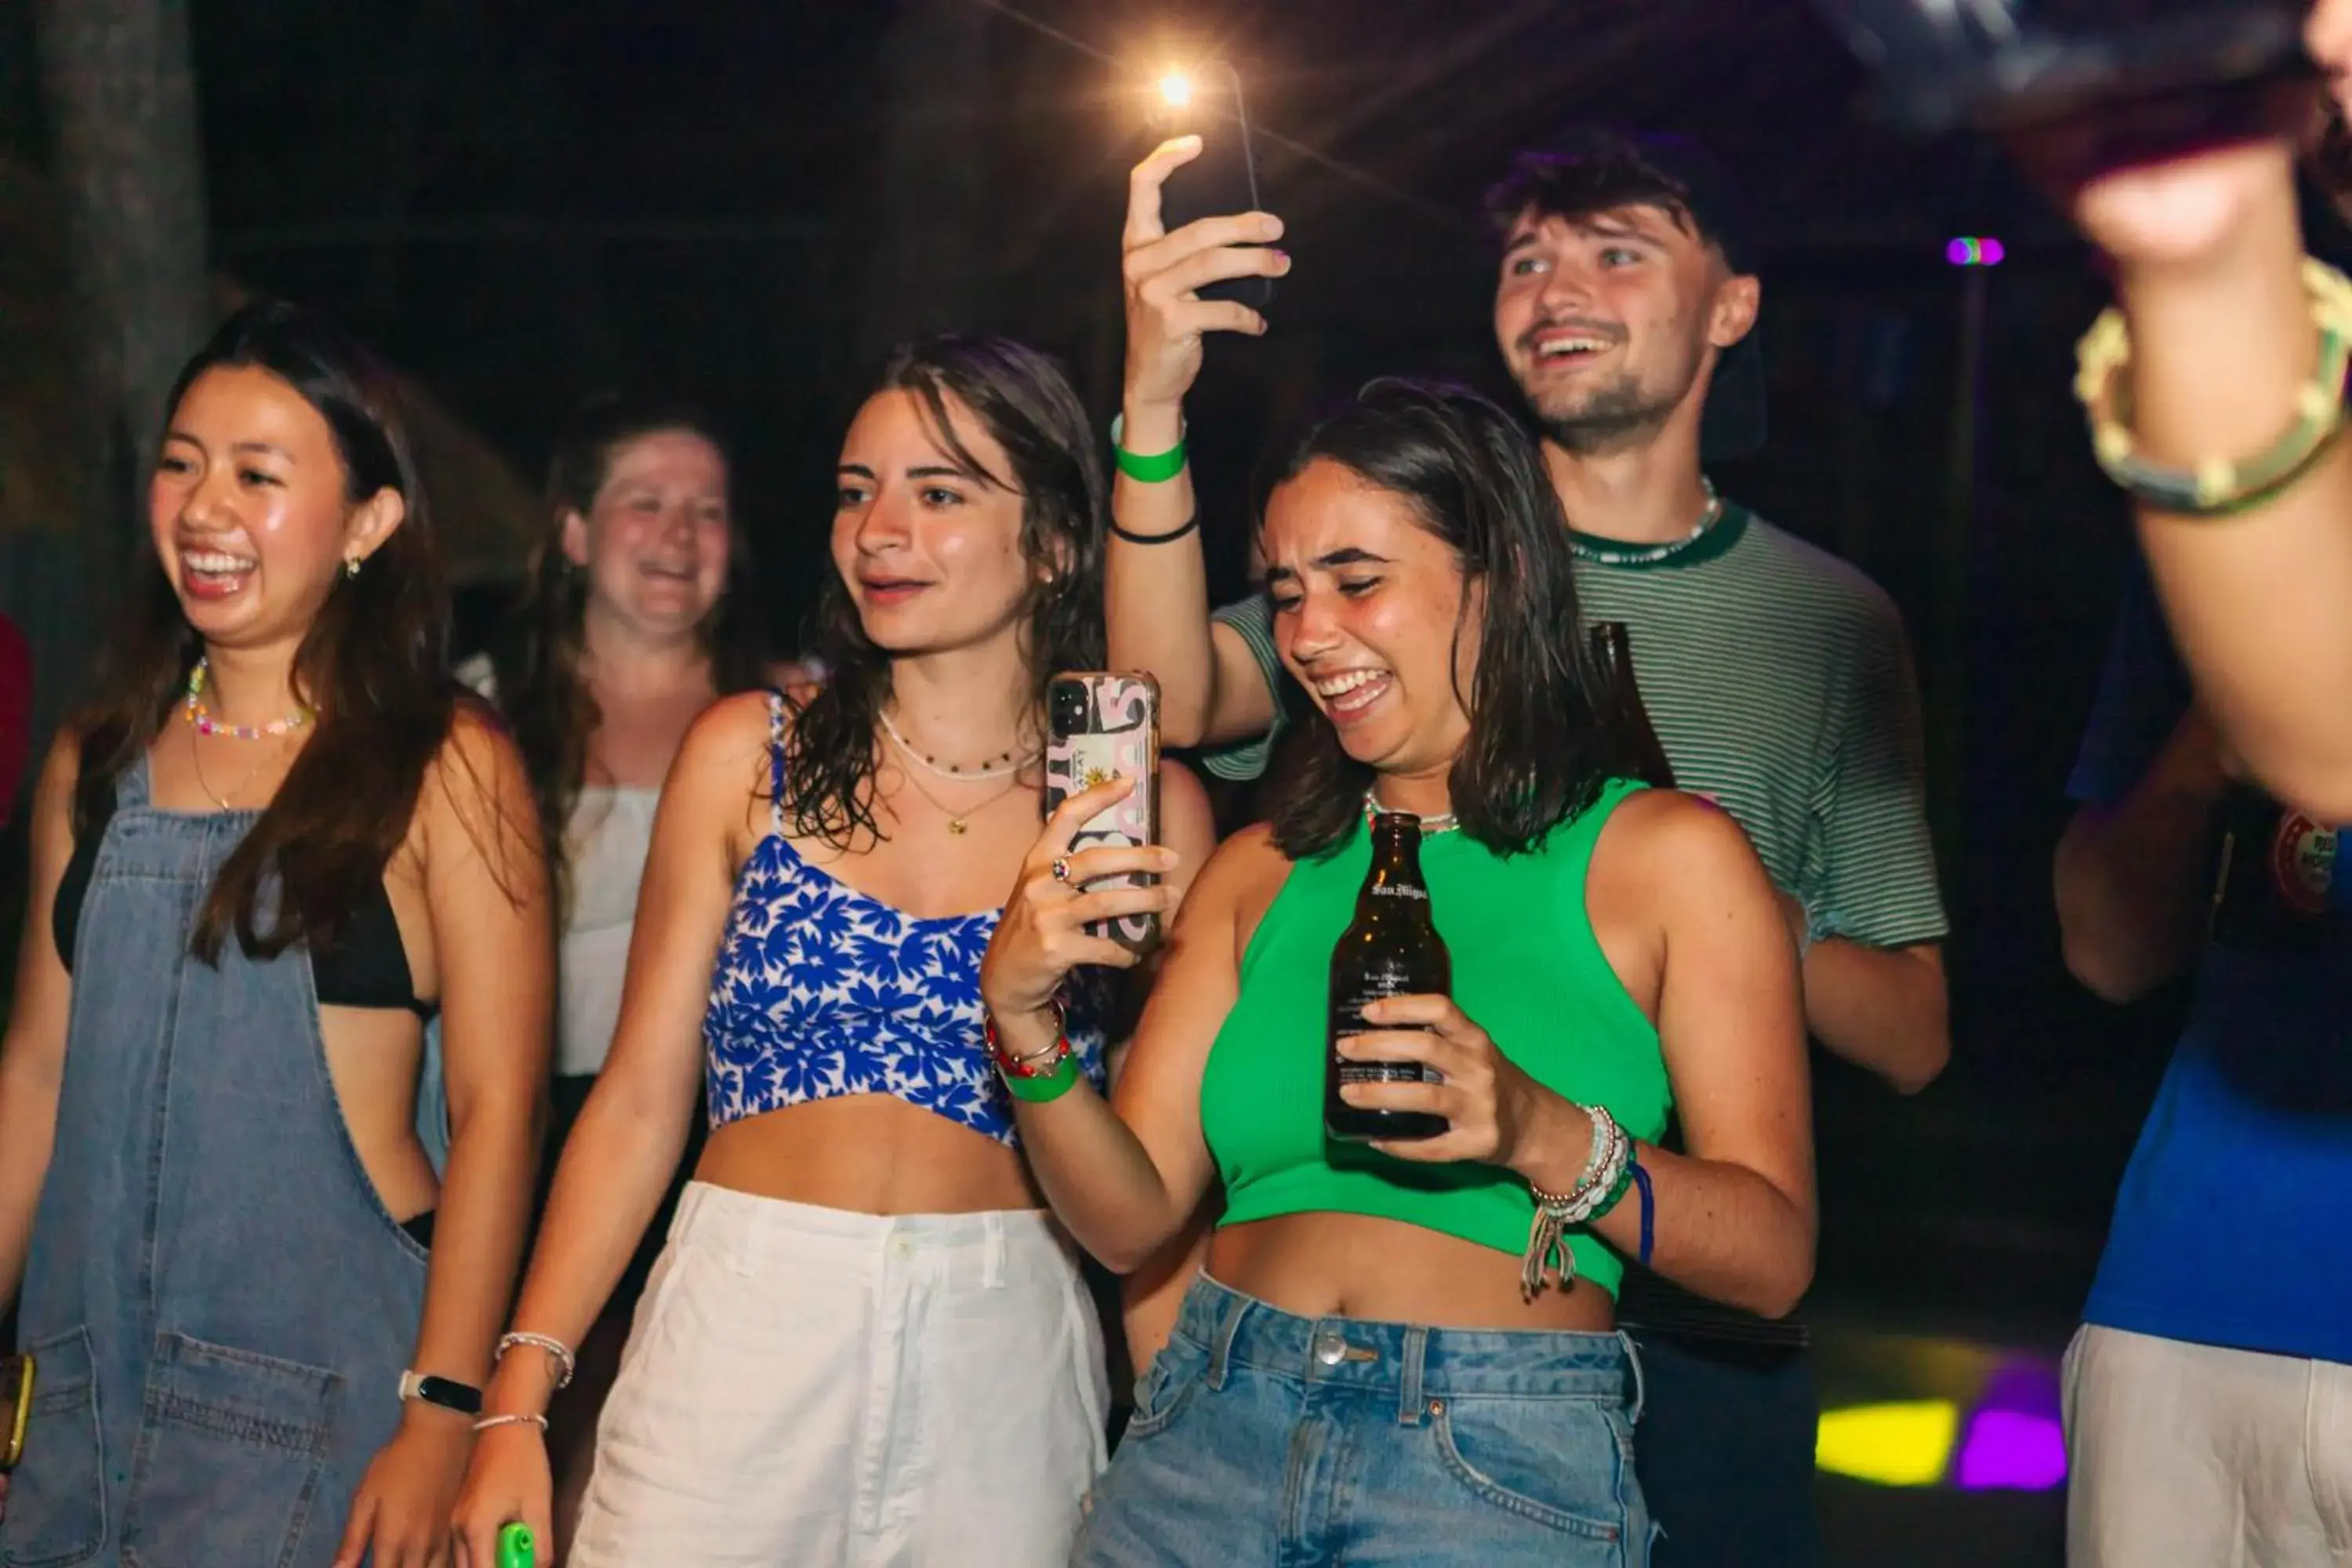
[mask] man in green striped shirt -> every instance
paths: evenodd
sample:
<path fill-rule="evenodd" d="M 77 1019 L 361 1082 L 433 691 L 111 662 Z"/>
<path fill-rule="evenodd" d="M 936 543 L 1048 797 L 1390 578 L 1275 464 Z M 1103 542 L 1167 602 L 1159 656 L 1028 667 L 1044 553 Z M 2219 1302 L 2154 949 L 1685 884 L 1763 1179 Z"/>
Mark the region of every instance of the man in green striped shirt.
<path fill-rule="evenodd" d="M 1783 896 L 1801 957 L 1810 1026 L 1826 1047 L 1910 1093 L 1937 1076 L 1950 1048 L 1940 944 L 1947 929 L 1925 817 L 1924 761 L 1915 679 L 1898 612 L 1861 573 L 1716 496 L 1700 466 L 1711 386 L 1745 354 L 1747 386 L 1721 385 L 1715 408 L 1761 387 L 1748 346 L 1761 292 L 1741 247 L 1736 202 L 1715 165 L 1686 142 L 1592 136 L 1568 152 L 1523 155 L 1488 201 L 1502 242 L 1494 316 L 1498 347 L 1528 401 L 1575 543 L 1583 614 L 1626 624 L 1642 698 L 1682 787 L 1713 798 L 1744 826 Z M 1658 1568 L 1817 1562 L 1811 1499 L 1815 1407 L 1799 1327 L 1748 1319 L 1629 1279 L 1620 1317 L 1641 1345 L 1649 1383 L 1636 1458 L 1653 1514 L 1664 1527 Z M 1108 562 L 1109 650 L 1114 667 L 1151 670 L 1161 683 L 1167 743 L 1210 746 L 1209 767 L 1226 777 L 1255 775 L 1283 721 L 1286 679 L 1275 653 L 1273 612 L 1263 595 L 1210 615 L 1187 473 L 1153 484 L 1119 477 Z M 1254 310 L 1196 292 L 1220 278 L 1287 271 L 1268 215 L 1208 220 L 1167 237 L 1158 223 L 1158 183 L 1190 153 L 1164 148 L 1137 169 L 1126 248 L 1129 342 L 1122 446 L 1147 455 L 1175 447 L 1205 331 L 1265 330 Z"/>

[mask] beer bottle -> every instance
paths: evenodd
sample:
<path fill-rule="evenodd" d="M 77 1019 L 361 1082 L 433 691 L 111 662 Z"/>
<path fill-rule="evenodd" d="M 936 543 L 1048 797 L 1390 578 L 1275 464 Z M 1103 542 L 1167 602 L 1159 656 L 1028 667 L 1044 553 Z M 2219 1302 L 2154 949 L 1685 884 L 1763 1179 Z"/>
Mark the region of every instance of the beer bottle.
<path fill-rule="evenodd" d="M 1420 1064 L 1346 1060 L 1338 1053 L 1340 1039 L 1373 1028 L 1361 1016 L 1362 1008 L 1372 1001 L 1402 994 L 1451 994 L 1450 954 L 1433 922 L 1430 896 L 1419 865 L 1420 819 L 1412 815 L 1382 812 L 1373 817 L 1371 862 L 1358 899 L 1354 919 L 1336 945 L 1330 966 L 1325 1117 L 1326 1131 L 1335 1140 L 1357 1142 L 1421 1139 L 1438 1136 L 1447 1130 L 1445 1119 L 1433 1114 L 1365 1109 L 1344 1102 L 1339 1092 L 1343 1083 L 1423 1080 Z"/>
<path fill-rule="evenodd" d="M 1658 788 L 1675 788 L 1674 773 L 1642 700 L 1632 661 L 1628 628 L 1622 622 L 1594 622 L 1590 634 L 1591 647 L 1602 682 L 1601 720 L 1613 734 L 1619 755 L 1616 766 L 1623 776 L 1635 777 Z"/>

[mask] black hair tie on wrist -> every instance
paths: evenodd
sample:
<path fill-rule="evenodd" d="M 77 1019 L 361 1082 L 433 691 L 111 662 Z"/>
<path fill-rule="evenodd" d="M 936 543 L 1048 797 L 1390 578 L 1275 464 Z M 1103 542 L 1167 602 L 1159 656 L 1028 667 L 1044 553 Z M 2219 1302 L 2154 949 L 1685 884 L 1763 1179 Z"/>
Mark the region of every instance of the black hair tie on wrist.
<path fill-rule="evenodd" d="M 1110 532 L 1120 540 L 1141 545 L 1154 545 L 1172 542 L 1182 539 L 1196 531 L 1199 525 L 1199 516 L 1197 510 L 1177 530 L 1162 534 L 1146 534 L 1135 532 L 1122 527 L 1114 520 L 1108 523 Z"/>

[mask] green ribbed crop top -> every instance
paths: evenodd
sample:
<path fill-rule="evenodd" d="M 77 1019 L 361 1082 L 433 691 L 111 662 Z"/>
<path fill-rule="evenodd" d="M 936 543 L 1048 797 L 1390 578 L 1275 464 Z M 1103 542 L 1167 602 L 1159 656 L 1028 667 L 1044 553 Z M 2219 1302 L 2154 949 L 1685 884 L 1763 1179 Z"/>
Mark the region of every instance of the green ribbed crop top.
<path fill-rule="evenodd" d="M 1296 863 L 1249 942 L 1241 964 L 1239 994 L 1211 1050 L 1201 1089 L 1202 1127 L 1227 1189 L 1226 1226 L 1307 1212 L 1336 1212 L 1394 1219 L 1516 1256 L 1525 1248 L 1536 1205 L 1523 1179 L 1486 1164 L 1421 1165 L 1328 1140 L 1322 1126 L 1328 971 L 1333 946 L 1349 923 L 1370 856 L 1370 834 L 1360 825 L 1330 858 Z M 1655 1029 L 1620 983 L 1594 937 L 1584 902 L 1589 859 L 1604 821 L 1639 783 L 1612 781 L 1586 811 L 1557 826 L 1536 851 L 1503 858 L 1460 832 L 1424 837 L 1419 854 L 1437 926 L 1451 952 L 1454 1001 L 1525 1072 L 1575 1102 L 1604 1106 L 1634 1137 L 1654 1142 L 1664 1131 L 1672 1100 Z M 1614 1296 L 1624 1268 L 1621 1258 L 1598 1238 L 1578 1232 L 1569 1242 L 1580 1274 Z"/>

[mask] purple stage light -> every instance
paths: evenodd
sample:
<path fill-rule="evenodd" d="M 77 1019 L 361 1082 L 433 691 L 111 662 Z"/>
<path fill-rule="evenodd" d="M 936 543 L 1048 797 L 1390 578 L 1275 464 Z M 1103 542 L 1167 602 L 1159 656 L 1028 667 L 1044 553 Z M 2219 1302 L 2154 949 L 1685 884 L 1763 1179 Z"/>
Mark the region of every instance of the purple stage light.
<path fill-rule="evenodd" d="M 2047 1416 L 2000 1409 L 1982 1409 L 1970 1420 L 1954 1472 L 1954 1483 L 1961 1489 L 2049 1490 L 2062 1485 L 2067 1474 L 2063 1431 L 2059 1422 Z"/>

